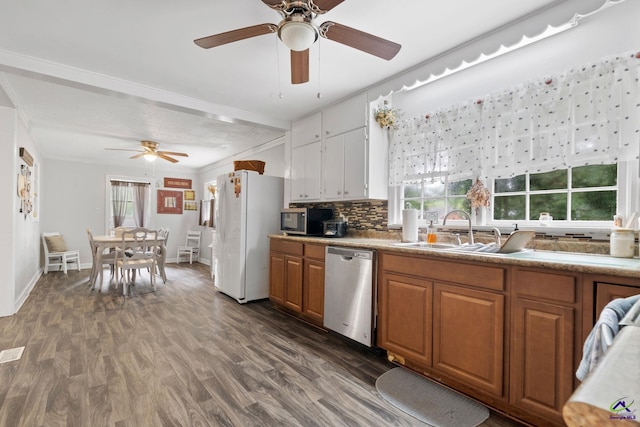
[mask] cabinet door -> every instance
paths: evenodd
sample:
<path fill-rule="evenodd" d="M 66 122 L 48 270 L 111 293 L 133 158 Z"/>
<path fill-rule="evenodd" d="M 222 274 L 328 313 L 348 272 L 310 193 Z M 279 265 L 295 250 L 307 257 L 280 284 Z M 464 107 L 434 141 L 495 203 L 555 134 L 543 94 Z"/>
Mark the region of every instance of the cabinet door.
<path fill-rule="evenodd" d="M 635 295 L 640 294 L 640 288 L 636 287 L 612 284 L 604 283 L 597 283 L 595 315 L 596 320 L 606 305 L 611 301 L 618 298 L 626 298 Z"/>
<path fill-rule="evenodd" d="M 292 147 L 297 147 L 321 140 L 321 113 L 318 113 L 311 115 L 292 123 L 292 130 L 291 134 L 292 142 Z"/>
<path fill-rule="evenodd" d="M 366 133 L 365 128 L 360 128 L 344 134 L 344 188 L 343 192 L 345 198 L 352 199 L 360 199 L 367 196 L 366 163 L 367 163 L 366 142 Z"/>
<path fill-rule="evenodd" d="M 316 142 L 301 147 L 293 148 L 291 152 L 291 201 L 316 200 L 320 198 L 321 180 L 321 142 Z"/>
<path fill-rule="evenodd" d="M 427 367 L 431 366 L 432 338 L 432 297 L 433 283 L 413 277 L 384 273 L 379 281 L 378 302 L 379 306 L 378 315 L 378 345 L 387 350 L 422 364 Z"/>
<path fill-rule="evenodd" d="M 325 109 L 322 114 L 323 126 L 325 137 L 332 137 L 343 133 L 366 125 L 368 109 L 366 93 L 362 93 L 344 101 Z"/>
<path fill-rule="evenodd" d="M 292 201 L 305 200 L 305 162 L 306 152 L 305 147 L 299 147 L 297 148 L 293 148 L 291 152 L 291 176 L 290 197 Z"/>
<path fill-rule="evenodd" d="M 283 253 L 271 252 L 270 256 L 269 285 L 269 298 L 272 302 L 283 305 L 285 300 L 285 257 Z"/>
<path fill-rule="evenodd" d="M 434 284 L 434 298 L 433 367 L 476 388 L 487 391 L 497 396 L 503 396 L 504 326 L 504 295 L 439 283 Z"/>
<path fill-rule="evenodd" d="M 303 292 L 302 284 L 303 278 L 303 265 L 302 258 L 291 256 L 285 256 L 285 297 L 284 306 L 292 310 L 301 313 L 303 308 Z"/>
<path fill-rule="evenodd" d="M 342 134 L 331 138 L 327 138 L 325 142 L 325 153 L 324 182 L 324 191 L 325 199 L 330 200 L 341 199 L 345 196 L 343 195 L 344 185 L 344 165 L 345 161 L 344 150 L 344 139 Z"/>
<path fill-rule="evenodd" d="M 535 413 L 562 424 L 561 408 L 572 394 L 573 388 L 574 332 L 575 316 L 573 308 L 529 299 L 516 296 L 514 310 L 514 322 L 512 336 L 512 345 L 510 403 L 521 408 Z"/>
<path fill-rule="evenodd" d="M 303 296 L 303 314 L 321 324 L 323 323 L 324 303 L 324 281 L 325 267 L 323 262 L 311 260 L 304 260 L 304 267 Z"/>

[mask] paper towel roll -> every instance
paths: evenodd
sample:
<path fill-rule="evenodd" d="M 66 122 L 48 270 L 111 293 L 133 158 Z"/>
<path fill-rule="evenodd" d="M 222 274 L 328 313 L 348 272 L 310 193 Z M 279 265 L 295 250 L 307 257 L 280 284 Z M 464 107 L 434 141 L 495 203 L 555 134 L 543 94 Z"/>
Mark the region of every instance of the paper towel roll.
<path fill-rule="evenodd" d="M 418 211 L 415 209 L 404 209 L 402 212 L 402 242 L 418 242 Z"/>

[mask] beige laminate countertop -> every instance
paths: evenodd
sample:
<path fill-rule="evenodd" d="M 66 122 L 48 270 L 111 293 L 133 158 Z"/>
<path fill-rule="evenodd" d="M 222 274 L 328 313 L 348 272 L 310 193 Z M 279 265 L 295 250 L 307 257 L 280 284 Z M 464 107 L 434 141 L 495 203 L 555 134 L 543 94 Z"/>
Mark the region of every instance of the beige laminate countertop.
<path fill-rule="evenodd" d="M 401 242 L 399 240 L 345 237 L 341 238 L 329 238 L 321 237 L 281 235 L 274 234 L 268 236 L 272 239 L 277 239 L 335 246 L 360 248 L 402 253 L 409 255 L 419 255 L 439 258 L 490 263 L 495 264 L 545 268 L 592 274 L 598 274 L 636 278 L 640 278 L 640 258 L 618 258 L 606 255 L 601 255 L 567 252 L 531 250 L 510 254 L 501 254 L 470 252 L 463 252 L 451 250 L 403 247 L 393 245 Z"/>

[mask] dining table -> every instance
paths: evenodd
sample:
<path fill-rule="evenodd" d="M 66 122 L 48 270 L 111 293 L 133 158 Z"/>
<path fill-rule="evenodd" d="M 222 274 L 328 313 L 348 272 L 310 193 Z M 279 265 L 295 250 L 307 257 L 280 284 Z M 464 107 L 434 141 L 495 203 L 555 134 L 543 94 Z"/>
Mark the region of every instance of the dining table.
<path fill-rule="evenodd" d="M 94 286 L 99 271 L 101 285 L 103 282 L 103 266 L 102 259 L 103 255 L 106 250 L 120 248 L 122 245 L 122 236 L 110 235 L 97 235 L 93 237 L 96 252 L 95 263 L 92 270 L 95 276 L 90 278 L 90 283 Z M 159 272 L 164 282 L 166 282 L 165 266 L 166 256 L 165 238 L 161 236 L 157 236 L 157 242 L 160 248 L 160 255 L 157 262 Z M 140 243 L 140 240 L 136 241 L 133 236 L 125 238 L 125 242 Z"/>

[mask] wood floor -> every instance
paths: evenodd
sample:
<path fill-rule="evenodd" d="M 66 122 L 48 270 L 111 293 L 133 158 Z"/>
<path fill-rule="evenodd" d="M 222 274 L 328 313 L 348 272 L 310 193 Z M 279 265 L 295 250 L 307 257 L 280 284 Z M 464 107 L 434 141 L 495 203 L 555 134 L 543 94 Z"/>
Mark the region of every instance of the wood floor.
<path fill-rule="evenodd" d="M 144 273 L 126 300 L 114 288 L 92 293 L 87 284 L 88 272 L 50 273 L 42 277 L 18 314 L 0 319 L 0 350 L 25 346 L 22 360 L 0 364 L 0 426 L 298 426 L 414 426 L 423 424 L 385 402 L 375 391 L 375 378 L 392 367 L 382 356 L 338 336 L 313 329 L 273 309 L 268 301 L 241 305 L 215 290 L 210 279 L 208 267 L 200 264 L 169 264 L 167 268 L 168 281 L 153 292 Z M 483 426 L 514 426 L 519 425 L 493 413 Z"/>

